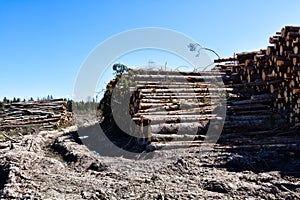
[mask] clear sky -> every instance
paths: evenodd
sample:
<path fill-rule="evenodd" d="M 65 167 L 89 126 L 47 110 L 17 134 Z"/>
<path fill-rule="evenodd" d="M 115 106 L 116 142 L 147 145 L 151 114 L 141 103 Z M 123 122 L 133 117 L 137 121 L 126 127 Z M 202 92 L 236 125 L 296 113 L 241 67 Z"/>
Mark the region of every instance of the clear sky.
<path fill-rule="evenodd" d="M 130 29 L 146 27 L 160 27 L 175 30 L 189 36 L 203 46 L 213 49 L 223 57 L 231 56 L 235 52 L 258 50 L 267 46 L 269 37 L 286 25 L 300 25 L 300 1 L 275 1 L 268 0 L 264 1 L 228 0 L 224 1 L 210 0 L 205 1 L 197 0 L 193 1 L 149 0 L 129 1 L 71 0 L 48 0 L 42 1 L 24 0 L 0 0 L 0 100 L 5 96 L 9 98 L 16 97 L 24 98 L 37 97 L 44 97 L 50 94 L 56 97 L 71 97 L 75 80 L 81 64 L 93 49 L 100 43 L 114 35 Z M 173 62 L 169 60 L 163 60 L 152 55 L 142 57 L 141 62 L 145 64 L 151 61 L 161 64 Z M 133 62 L 123 64 L 131 65 L 140 64 Z M 183 65 L 178 60 L 177 66 Z"/>

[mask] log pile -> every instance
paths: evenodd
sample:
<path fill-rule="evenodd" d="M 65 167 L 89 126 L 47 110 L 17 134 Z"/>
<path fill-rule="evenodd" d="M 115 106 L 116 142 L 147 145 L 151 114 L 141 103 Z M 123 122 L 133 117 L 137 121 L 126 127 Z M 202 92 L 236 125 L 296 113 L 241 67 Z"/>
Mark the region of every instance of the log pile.
<path fill-rule="evenodd" d="M 271 45 L 259 51 L 239 53 L 230 58 L 225 58 L 214 60 L 218 64 L 211 72 L 150 71 L 129 69 L 128 74 L 123 75 L 121 83 L 117 84 L 116 80 L 111 81 L 107 90 L 118 92 L 117 98 L 108 99 L 117 102 L 127 94 L 131 95 L 129 100 L 124 103 L 129 106 L 130 119 L 124 123 L 130 126 L 129 132 L 136 132 L 159 146 L 192 146 L 201 144 L 206 137 L 206 133 L 212 119 L 216 119 L 220 116 L 214 112 L 220 106 L 217 102 L 222 92 L 226 92 L 227 108 L 226 118 L 220 141 L 225 144 L 235 144 L 256 145 L 256 147 L 273 148 L 289 146 L 300 149 L 299 144 L 300 139 L 297 135 L 297 128 L 300 124 L 300 75 L 300 27 L 287 26 L 270 39 Z M 217 77 L 221 78 L 226 87 L 218 87 L 213 80 Z M 125 106 L 125 110 L 119 109 L 119 118 L 125 119 L 121 112 L 128 112 L 128 107 Z M 279 137 L 274 137 L 286 130 L 294 130 Z M 259 138 L 263 136 L 263 140 L 255 140 Z M 139 126 L 131 126 L 135 123 Z"/>
<path fill-rule="evenodd" d="M 9 104 L 4 104 L 2 110 L 0 110 L 0 129 L 10 129 L 20 127 L 20 128 L 31 127 L 38 127 L 42 128 L 47 129 L 57 128 L 61 126 L 67 126 L 73 123 L 73 117 L 71 113 L 67 111 L 66 106 L 66 102 L 62 99 L 55 99 L 51 100 L 36 101 L 22 102 L 17 102 Z"/>
<path fill-rule="evenodd" d="M 274 36 L 269 38 L 270 46 L 259 51 L 242 53 L 237 54 L 231 58 L 214 60 L 217 63 L 227 63 L 218 65 L 216 68 L 227 73 L 225 83 L 228 87 L 237 88 L 240 94 L 245 96 L 253 94 L 270 94 L 273 100 L 272 111 L 279 113 L 286 118 L 291 126 L 300 126 L 300 101 L 299 97 L 300 93 L 300 31 L 300 27 L 290 26 L 286 26 Z"/>
<path fill-rule="evenodd" d="M 300 150 L 300 146 L 298 134 L 298 130 L 300 117 L 299 112 L 300 105 L 299 92 L 300 83 L 299 79 L 300 71 L 300 51 L 298 51 L 300 44 L 299 40 L 300 36 L 300 27 L 286 26 L 274 36 L 269 39 L 270 45 L 265 49 L 253 52 L 245 52 L 236 54 L 234 57 L 215 60 L 215 63 L 220 63 L 215 69 L 227 73 L 223 80 L 226 86 L 234 89 L 238 98 L 234 97 L 238 101 L 234 102 L 238 104 L 241 102 L 240 98 L 252 98 L 257 95 L 266 96 L 254 101 L 258 103 L 269 106 L 268 112 L 272 112 L 272 116 L 279 115 L 283 118 L 281 122 L 274 118 L 272 118 L 273 123 L 282 124 L 277 129 L 261 130 L 256 130 L 246 133 L 240 130 L 233 134 L 222 135 L 220 142 L 226 144 L 235 145 L 235 148 L 244 149 L 291 149 L 295 149 Z M 251 111 L 256 110 L 256 107 L 251 106 Z M 287 132 L 279 129 L 289 129 Z"/>
<path fill-rule="evenodd" d="M 242 128 L 245 132 L 258 131 L 266 131 L 278 128 L 287 122 L 278 114 L 271 112 L 272 99 L 271 95 L 261 94 L 252 95 L 249 99 L 244 96 L 239 96 L 239 91 L 233 87 L 218 87 L 212 80 L 218 76 L 222 82 L 226 74 L 222 72 L 215 71 L 209 72 L 187 72 L 165 71 L 153 71 L 135 70 L 131 69 L 128 75 L 123 75 L 123 82 L 116 84 L 115 80 L 110 82 L 109 86 L 115 85 L 114 92 L 118 94 L 111 101 L 121 102 L 122 97 L 128 98 L 125 92 L 132 91 L 130 95 L 129 108 L 131 119 L 126 122 L 127 125 L 134 123 L 139 126 L 131 126 L 127 131 L 134 132 L 134 135 L 145 137 L 157 147 L 179 147 L 200 145 L 205 138 L 208 128 L 212 119 L 221 118 L 215 111 L 220 105 L 220 98 L 228 99 L 227 104 L 227 114 L 223 129 L 223 133 L 230 133 L 239 132 Z M 113 118 L 119 118 L 120 122 L 126 120 L 126 116 L 121 114 L 128 111 L 128 107 L 125 106 L 125 111 L 121 107 L 115 110 L 121 111 Z M 134 87 L 128 87 L 128 81 L 135 83 Z M 225 96 L 219 96 L 223 92 Z M 127 82 L 127 89 L 124 83 Z M 112 89 L 108 87 L 108 92 Z"/>
<path fill-rule="evenodd" d="M 217 88 L 211 87 L 210 81 L 217 76 L 221 77 L 223 73 L 215 72 L 198 73 L 188 72 L 164 71 L 153 71 L 133 70 L 132 81 L 136 83 L 135 94 L 132 99 L 131 111 L 132 120 L 141 127 L 146 126 L 146 130 L 143 130 L 143 134 L 154 144 L 158 147 L 164 146 L 169 147 L 190 145 L 189 146 L 199 145 L 202 142 L 192 142 L 195 138 L 203 140 L 205 134 L 210 120 L 217 117 L 212 111 L 218 106 L 217 102 L 220 97 L 217 95 L 219 91 L 226 91 L 226 88 Z"/>

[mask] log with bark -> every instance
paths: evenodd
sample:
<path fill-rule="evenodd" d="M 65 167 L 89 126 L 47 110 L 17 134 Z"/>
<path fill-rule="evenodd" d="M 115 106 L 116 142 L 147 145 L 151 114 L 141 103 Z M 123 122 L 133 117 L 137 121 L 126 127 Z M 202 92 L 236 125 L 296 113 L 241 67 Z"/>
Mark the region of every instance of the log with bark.
<path fill-rule="evenodd" d="M 20 127 L 24 127 L 37 126 L 47 128 L 52 128 L 60 126 L 65 126 L 73 124 L 74 119 L 72 114 L 67 111 L 66 105 L 66 101 L 63 101 L 63 99 L 52 99 L 54 100 L 49 100 L 26 102 L 14 102 L 10 104 L 4 104 L 3 107 L 2 112 L 0 112 L 0 129 L 10 129 Z"/>
<path fill-rule="evenodd" d="M 237 53 L 233 57 L 215 60 L 218 65 L 210 72 L 192 72 L 136 70 L 132 69 L 124 77 L 133 82 L 134 87 L 130 87 L 130 92 L 134 91 L 129 103 L 131 120 L 141 126 L 144 134 L 148 134 L 150 139 L 159 143 L 166 140 L 165 146 L 183 146 L 179 143 L 167 143 L 173 140 L 194 140 L 197 134 L 205 135 L 208 126 L 220 126 L 213 121 L 219 117 L 211 114 L 224 105 L 228 109 L 222 134 L 237 135 L 231 139 L 245 144 L 248 140 L 239 136 L 241 132 L 253 135 L 266 135 L 273 131 L 300 125 L 300 58 L 299 54 L 300 40 L 300 27 L 286 26 L 274 36 L 269 38 L 270 46 L 258 51 Z M 120 95 L 125 94 L 121 90 L 126 89 L 126 84 L 120 84 Z M 218 84 L 219 79 L 223 81 L 224 85 Z M 227 104 L 221 103 L 224 98 Z"/>

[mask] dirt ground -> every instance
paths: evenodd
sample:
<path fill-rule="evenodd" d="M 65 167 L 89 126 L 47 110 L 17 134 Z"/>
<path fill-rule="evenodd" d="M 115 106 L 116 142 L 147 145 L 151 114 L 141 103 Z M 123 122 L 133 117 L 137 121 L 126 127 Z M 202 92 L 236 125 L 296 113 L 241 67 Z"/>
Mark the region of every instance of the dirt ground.
<path fill-rule="evenodd" d="M 0 199 L 223 199 L 300 199 L 300 153 L 296 152 L 262 150 L 255 152 L 242 152 L 210 148 L 202 148 L 198 147 L 166 150 L 159 150 L 148 153 L 141 153 L 138 157 L 128 159 L 123 156 L 105 156 L 94 153 L 81 143 L 75 130 L 73 127 L 59 131 L 45 131 L 23 136 L 19 136 L 9 139 L 2 139 L 0 145 Z"/>

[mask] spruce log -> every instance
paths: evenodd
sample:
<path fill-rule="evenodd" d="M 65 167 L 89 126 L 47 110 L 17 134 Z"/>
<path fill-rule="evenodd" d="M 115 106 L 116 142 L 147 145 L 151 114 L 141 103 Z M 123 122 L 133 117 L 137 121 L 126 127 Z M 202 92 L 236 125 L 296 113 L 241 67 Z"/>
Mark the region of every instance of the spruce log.
<path fill-rule="evenodd" d="M 209 121 L 204 121 L 200 123 L 199 122 L 195 122 L 177 123 L 172 123 L 166 124 L 168 123 L 156 124 L 150 124 L 150 130 L 152 134 L 184 134 L 195 135 L 199 133 L 199 131 L 204 130 L 206 125 L 208 122 Z"/>
<path fill-rule="evenodd" d="M 190 141 L 202 139 L 206 136 L 195 135 L 191 135 L 183 134 L 185 135 L 169 134 L 152 134 L 151 137 L 151 142 L 155 142 L 170 141 Z"/>
<path fill-rule="evenodd" d="M 252 151 L 269 150 L 283 150 L 288 151 L 286 150 L 299 151 L 300 149 L 300 145 L 299 143 L 289 144 L 283 144 L 279 143 L 277 144 L 261 144 L 253 145 L 255 144 L 250 145 L 246 145 L 232 146 L 218 146 L 214 148 L 219 149 L 234 149 L 243 150 Z"/>
<path fill-rule="evenodd" d="M 180 110 L 168 111 L 164 110 L 160 111 L 154 111 L 144 110 L 146 111 L 141 110 L 133 116 L 148 115 L 172 115 L 195 114 L 207 114 L 212 112 L 212 107 L 210 106 L 201 108 L 186 109 Z"/>
<path fill-rule="evenodd" d="M 151 124 L 164 123 L 173 123 L 192 122 L 202 121 L 207 120 L 214 119 L 218 119 L 220 118 L 215 116 L 217 115 L 207 114 L 205 115 L 149 115 L 138 118 L 135 117 L 131 119 L 134 121 L 139 121 L 143 119 L 150 120 L 151 122 Z"/>
<path fill-rule="evenodd" d="M 172 141 L 170 142 L 164 143 L 156 142 L 152 142 L 151 145 L 154 149 L 173 149 L 180 148 L 197 147 L 203 145 L 207 144 L 206 143 L 202 141 Z"/>

